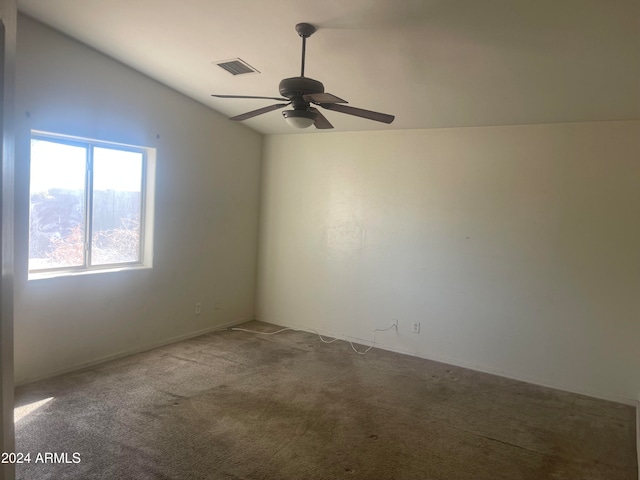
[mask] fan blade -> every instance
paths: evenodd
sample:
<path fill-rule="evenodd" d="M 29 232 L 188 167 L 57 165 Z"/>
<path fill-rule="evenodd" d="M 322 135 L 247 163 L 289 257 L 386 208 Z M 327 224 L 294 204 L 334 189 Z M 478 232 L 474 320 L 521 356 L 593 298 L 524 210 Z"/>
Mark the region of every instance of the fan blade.
<path fill-rule="evenodd" d="M 319 93 L 304 95 L 303 99 L 308 102 L 312 102 L 317 104 L 328 103 L 348 103 L 347 101 L 329 93 L 323 92 L 325 93 Z"/>
<path fill-rule="evenodd" d="M 316 113 L 316 119 L 314 123 L 314 124 L 317 129 L 330 129 L 334 128 L 333 126 L 319 110 L 313 107 L 310 107 L 309 110 Z"/>
<path fill-rule="evenodd" d="M 287 98 L 277 97 L 255 96 L 232 95 L 222 95 L 212 94 L 211 96 L 219 98 L 225 98 L 248 99 L 265 99 L 283 101 L 288 101 L 288 99 Z"/>
<path fill-rule="evenodd" d="M 285 107 L 291 104 L 289 103 L 280 103 L 269 106 L 265 107 L 235 116 L 230 118 L 230 120 L 237 121 L 242 121 L 265 113 Z"/>
<path fill-rule="evenodd" d="M 395 116 L 387 114 L 371 111 L 340 104 L 330 103 L 321 103 L 320 106 L 326 109 L 337 111 L 343 113 L 360 117 L 372 120 L 389 124 L 393 122 Z"/>

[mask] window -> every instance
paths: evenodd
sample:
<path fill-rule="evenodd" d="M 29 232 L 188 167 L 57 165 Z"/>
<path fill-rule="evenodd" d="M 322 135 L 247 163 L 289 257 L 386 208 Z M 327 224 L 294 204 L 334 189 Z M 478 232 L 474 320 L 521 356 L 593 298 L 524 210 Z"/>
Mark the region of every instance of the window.
<path fill-rule="evenodd" d="M 32 131 L 31 142 L 29 244 L 29 278 L 45 275 L 151 266 L 152 251 L 153 185 L 155 161 L 155 149 L 61 136 Z"/>

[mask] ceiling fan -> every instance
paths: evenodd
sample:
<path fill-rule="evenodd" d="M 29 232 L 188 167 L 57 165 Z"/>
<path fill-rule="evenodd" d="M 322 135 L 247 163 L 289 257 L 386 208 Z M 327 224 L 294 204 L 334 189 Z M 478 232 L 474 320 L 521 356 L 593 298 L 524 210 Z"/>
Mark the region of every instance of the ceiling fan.
<path fill-rule="evenodd" d="M 391 115 L 353 107 L 346 105 L 347 101 L 324 91 L 324 87 L 321 82 L 304 76 L 305 63 L 306 41 L 317 29 L 312 25 L 307 23 L 298 23 L 295 28 L 302 40 L 302 51 L 301 72 L 300 76 L 282 79 L 279 86 L 280 97 L 229 95 L 211 95 L 220 98 L 257 99 L 277 100 L 284 103 L 278 103 L 229 118 L 235 121 L 243 121 L 265 113 L 286 107 L 291 105 L 294 109 L 282 111 L 285 120 L 292 126 L 298 128 L 306 128 L 312 125 L 319 129 L 330 129 L 334 127 L 314 105 L 330 110 L 389 124 L 396 118 Z"/>

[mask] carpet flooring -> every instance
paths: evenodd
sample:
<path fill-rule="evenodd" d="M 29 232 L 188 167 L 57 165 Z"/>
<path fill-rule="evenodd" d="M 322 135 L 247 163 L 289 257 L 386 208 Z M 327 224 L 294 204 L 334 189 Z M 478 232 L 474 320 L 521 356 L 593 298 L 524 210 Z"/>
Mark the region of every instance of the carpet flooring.
<path fill-rule="evenodd" d="M 313 334 L 289 331 L 270 336 L 225 330 L 17 388 L 16 451 L 30 454 L 31 462 L 17 465 L 18 480 L 72 479 L 241 479 L 286 480 L 290 479 L 561 480 L 637 480 L 634 407 L 550 389 L 448 365 L 375 349 L 363 356 L 355 354 L 344 341 L 325 345 Z M 242 327 L 272 332 L 279 327 L 252 321 Z"/>

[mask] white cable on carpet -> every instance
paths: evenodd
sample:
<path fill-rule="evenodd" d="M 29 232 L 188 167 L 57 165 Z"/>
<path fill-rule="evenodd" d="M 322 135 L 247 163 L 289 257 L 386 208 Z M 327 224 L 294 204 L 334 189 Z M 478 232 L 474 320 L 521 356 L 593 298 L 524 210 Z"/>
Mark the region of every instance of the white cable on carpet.
<path fill-rule="evenodd" d="M 332 340 L 325 340 L 319 332 L 313 329 L 297 329 L 286 327 L 273 332 L 263 332 L 251 330 L 235 327 L 231 327 L 230 330 L 265 335 L 274 335 L 286 331 L 298 331 L 317 334 L 320 339 L 323 343 L 329 344 L 341 339 L 337 338 L 333 338 Z M 348 342 L 355 353 L 363 355 L 370 351 L 375 346 L 376 340 L 376 332 L 382 332 L 397 328 L 396 327 L 395 323 L 386 329 L 377 329 L 373 330 L 373 343 L 365 350 L 361 352 L 356 349 L 353 343 L 349 340 L 343 339 Z"/>

